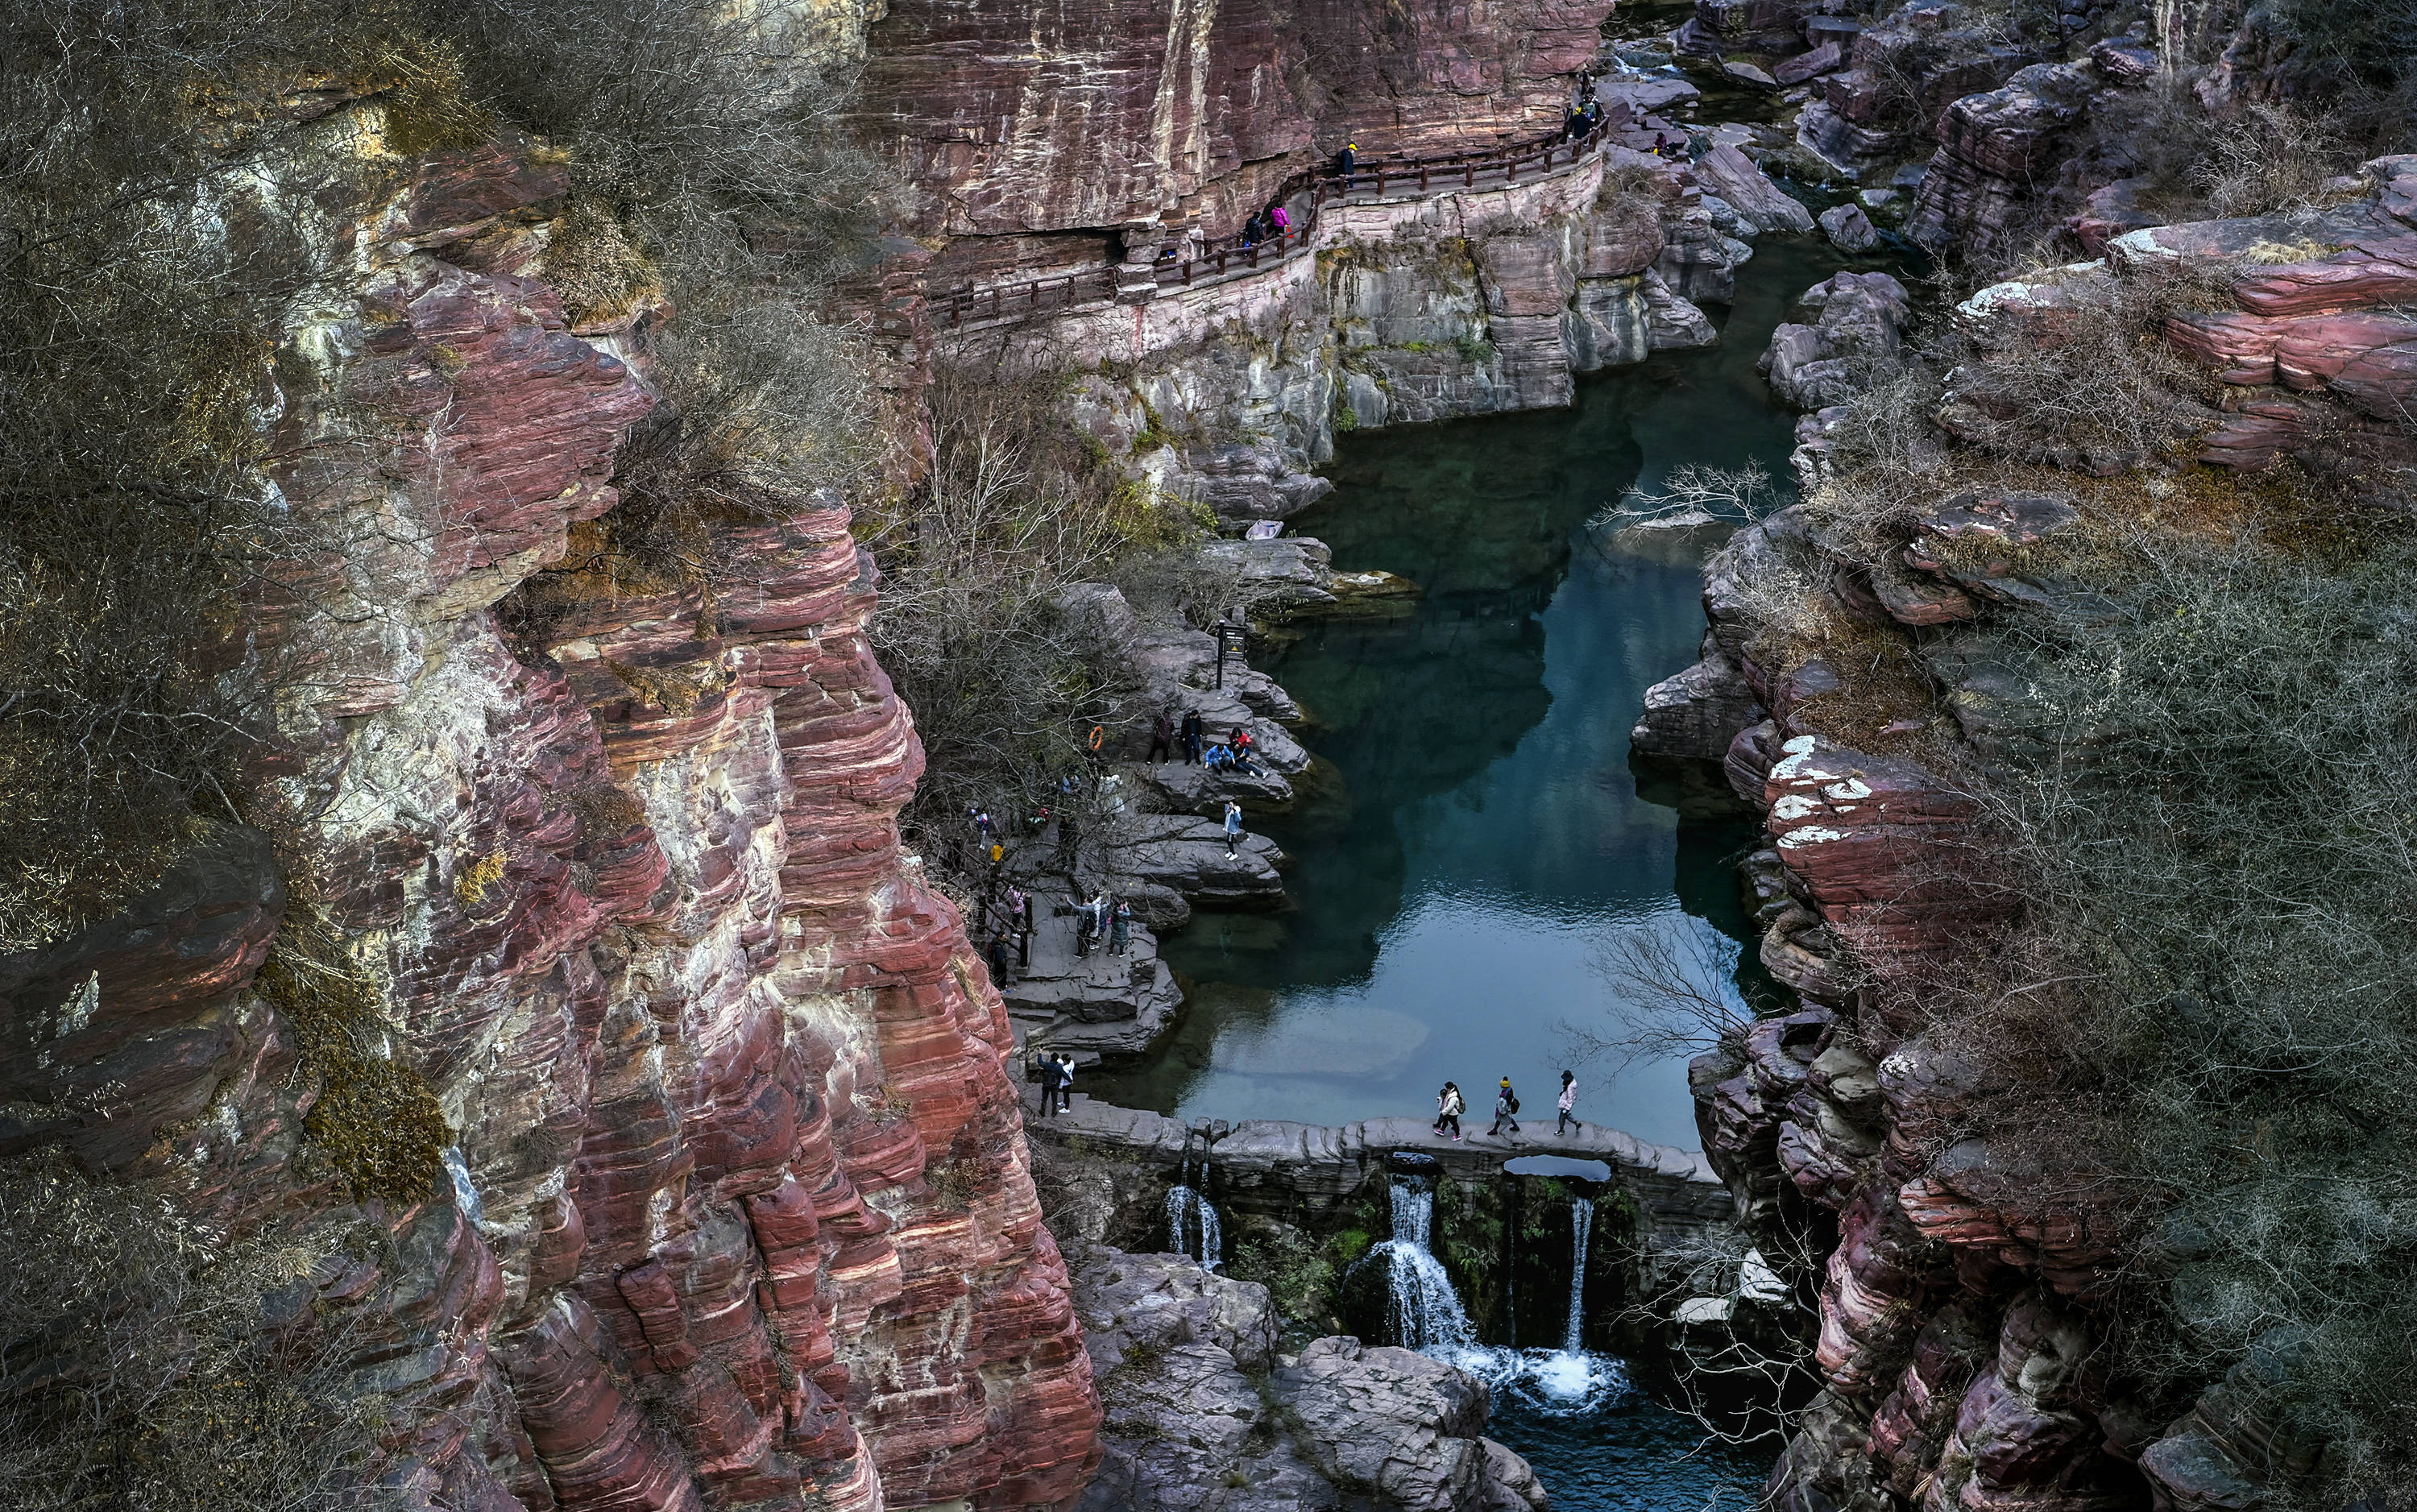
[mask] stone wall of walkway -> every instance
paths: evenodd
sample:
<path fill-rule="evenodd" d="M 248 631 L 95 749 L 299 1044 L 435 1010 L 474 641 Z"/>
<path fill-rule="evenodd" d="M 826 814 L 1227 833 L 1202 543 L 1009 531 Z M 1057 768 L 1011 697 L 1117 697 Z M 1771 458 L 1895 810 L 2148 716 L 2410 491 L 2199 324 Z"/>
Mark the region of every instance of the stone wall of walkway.
<path fill-rule="evenodd" d="M 1433 1157 L 1446 1179 L 1474 1183 L 1496 1177 L 1512 1159 L 1542 1155 L 1604 1162 L 1613 1183 L 1635 1198 L 1648 1236 L 1662 1242 L 1734 1217 L 1735 1202 L 1701 1154 L 1649 1142 L 1600 1124 L 1557 1138 L 1539 1123 L 1521 1135 L 1496 1139 L 1478 1131 L 1457 1142 L 1437 1138 L 1424 1118 L 1381 1118 L 1336 1126 L 1261 1120 L 1205 1126 L 1218 1136 L 1207 1144 L 1214 1170 L 1212 1191 L 1221 1207 L 1286 1218 L 1329 1214 L 1348 1202 L 1402 1151 Z M 1030 1137 L 1081 1146 L 1095 1154 L 1133 1161 L 1172 1178 L 1202 1153 L 1202 1126 L 1146 1111 L 1122 1108 L 1077 1095 L 1069 1112 L 1040 1118 L 1036 1099 L 1026 1111 Z"/>

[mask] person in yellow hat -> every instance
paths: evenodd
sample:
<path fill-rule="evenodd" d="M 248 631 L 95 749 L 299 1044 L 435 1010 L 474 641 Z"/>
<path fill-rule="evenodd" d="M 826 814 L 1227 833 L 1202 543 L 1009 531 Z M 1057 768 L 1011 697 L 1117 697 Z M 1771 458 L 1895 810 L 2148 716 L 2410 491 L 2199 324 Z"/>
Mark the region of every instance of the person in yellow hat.
<path fill-rule="evenodd" d="M 1520 1126 L 1515 1117 L 1519 1103 L 1510 1079 L 1505 1075 L 1498 1084 L 1494 1124 L 1489 1130 L 1490 1135 L 1498 1136 L 1502 1133 L 1504 1124 L 1508 1124 L 1513 1134 L 1520 1133 Z"/>

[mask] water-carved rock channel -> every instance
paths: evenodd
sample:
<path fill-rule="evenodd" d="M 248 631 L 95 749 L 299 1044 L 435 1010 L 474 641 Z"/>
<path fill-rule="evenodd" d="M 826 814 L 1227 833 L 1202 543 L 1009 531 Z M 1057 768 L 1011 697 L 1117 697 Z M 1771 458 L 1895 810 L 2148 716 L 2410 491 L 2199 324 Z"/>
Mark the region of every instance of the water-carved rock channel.
<path fill-rule="evenodd" d="M 1195 1121 L 1285 1120 L 1315 1126 L 1431 1114 L 1437 1087 L 1454 1080 L 1467 1096 L 1469 1142 L 1483 1143 L 1498 1077 L 1521 1087 L 1529 1138 L 1551 1131 L 1558 1070 L 1573 1064 L 1571 1027 L 1604 1032 L 1621 1003 L 1597 963 L 1608 941 L 1643 930 L 1719 961 L 1747 934 L 1731 867 L 1752 830 L 1684 818 L 1630 769 L 1628 734 L 1648 687 L 1693 660 L 1701 628 L 1700 566 L 1714 531 L 1614 528 L 1596 516 L 1633 484 L 1651 491 L 1680 466 L 1763 464 L 1784 484 L 1794 420 L 1771 401 L 1755 364 L 1793 297 L 1840 265 L 1826 248 L 1772 240 L 1741 270 L 1718 347 L 1658 357 L 1582 385 L 1571 408 L 1344 437 L 1330 498 L 1293 524 L 1331 545 L 1337 570 L 1396 572 L 1422 587 L 1415 611 L 1393 618 L 1311 621 L 1253 659 L 1297 697 L 1308 718 L 1299 734 L 1323 764 L 1294 811 L 1263 825 L 1295 860 L 1281 914 L 1203 914 L 1163 946 L 1189 999 L 1180 1023 L 1149 1065 L 1091 1082 L 1102 1101 Z M 1460 1363 L 1492 1386 L 1493 1434 L 1529 1459 L 1558 1508 L 1689 1508 L 1750 1501 L 1766 1466 L 1759 1455 L 1698 1447 L 1701 1432 L 1633 1379 L 1587 1286 L 1597 1188 L 1578 1180 L 1534 1240 L 1536 1214 L 1494 1217 L 1485 1245 L 1507 1257 L 1482 1305 L 1466 1306 L 1443 1260 L 1436 1177 L 1395 1172 L 1358 1190 L 1370 1242 L 1337 1283 L 1353 1327 Z M 1580 1118 L 1690 1151 L 1698 1143 L 1682 1060 L 1578 1061 Z M 1185 1140 L 1181 1182 L 1167 1198 L 1168 1247 L 1210 1259 L 1250 1214 L 1216 1215 L 1224 1177 Z"/>
<path fill-rule="evenodd" d="M 1345 436 L 1332 472 L 1337 491 L 1294 524 L 1330 545 L 1338 570 L 1389 569 L 1424 588 L 1414 612 L 1395 619 L 1308 621 L 1297 642 L 1254 658 L 1302 704 L 1301 742 L 1329 766 L 1294 812 L 1259 824 L 1296 860 L 1283 914 L 1204 914 L 1163 946 L 1190 999 L 1181 1023 L 1150 1067 L 1099 1083 L 1106 1100 L 1179 1116 L 1328 1123 L 1427 1112 L 1446 1079 L 1467 1092 L 1472 1127 L 1486 1126 L 1496 1080 L 1507 1074 L 1548 1126 L 1558 1071 L 1569 1063 L 1565 1023 L 1601 1030 L 1612 1000 L 1593 966 L 1607 941 L 1634 929 L 1725 949 L 1745 929 L 1728 865 L 1749 830 L 1692 822 L 1637 792 L 1627 746 L 1647 687 L 1692 662 L 1702 631 L 1700 560 L 1714 540 L 1701 532 L 1604 531 L 1587 522 L 1633 483 L 1652 489 L 1676 466 L 1760 462 L 1784 478 L 1794 417 L 1770 401 L 1755 364 L 1790 300 L 1839 265 L 1825 249 L 1773 239 L 1743 268 L 1719 346 L 1659 356 L 1581 385 L 1571 408 Z M 1584 1067 L 1579 1115 L 1667 1145 L 1697 1143 L 1682 1063 Z"/>

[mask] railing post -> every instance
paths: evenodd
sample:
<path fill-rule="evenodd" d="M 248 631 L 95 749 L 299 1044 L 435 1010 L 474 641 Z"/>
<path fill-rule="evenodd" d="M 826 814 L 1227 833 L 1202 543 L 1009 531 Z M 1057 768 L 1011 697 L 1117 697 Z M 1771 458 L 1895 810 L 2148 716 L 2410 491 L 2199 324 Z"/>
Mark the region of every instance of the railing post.
<path fill-rule="evenodd" d="M 1427 162 L 1422 159 L 1420 164 L 1420 175 L 1419 186 L 1421 194 L 1426 194 L 1429 190 L 1429 170 Z"/>
<path fill-rule="evenodd" d="M 1464 153 L 1462 156 L 1465 174 L 1465 187 L 1473 189 L 1476 169 L 1474 159 Z"/>
<path fill-rule="evenodd" d="M 1376 169 L 1376 192 L 1381 197 L 1385 192 L 1386 185 L 1385 169 L 1380 163 Z"/>

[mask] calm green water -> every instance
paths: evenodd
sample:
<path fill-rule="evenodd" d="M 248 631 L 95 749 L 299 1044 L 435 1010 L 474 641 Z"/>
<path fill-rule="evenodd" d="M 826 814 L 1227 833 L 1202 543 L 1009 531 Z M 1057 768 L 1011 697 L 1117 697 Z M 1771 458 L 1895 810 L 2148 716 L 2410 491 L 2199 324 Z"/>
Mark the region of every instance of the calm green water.
<path fill-rule="evenodd" d="M 1330 542 L 1338 569 L 1389 568 L 1427 589 L 1415 615 L 1388 623 L 1312 625 L 1297 643 L 1259 657 L 1312 717 L 1300 738 L 1333 768 L 1323 792 L 1266 829 L 1297 858 L 1285 914 L 1200 915 L 1163 950 L 1192 993 L 1186 1015 L 1157 1066 L 1094 1084 L 1110 1100 L 1193 1116 L 1341 1122 L 1385 1114 L 1428 1114 L 1446 1078 L 1469 1093 L 1472 1130 L 1485 1127 L 1494 1081 L 1507 1073 L 1521 1089 L 1528 1121 L 1551 1126 L 1558 1070 L 1569 1065 L 1581 1076 L 1580 1115 L 1665 1143 L 1698 1145 L 1681 1060 L 1614 1066 L 1573 1062 L 1567 1025 L 1604 1027 L 1613 994 L 1593 967 L 1605 942 L 1629 930 L 1699 939 L 1733 956 L 1746 930 L 1728 863 L 1754 834 L 1744 826 L 1691 824 L 1637 795 L 1627 748 L 1645 688 L 1693 661 L 1700 635 L 1700 539 L 1632 545 L 1587 529 L 1587 518 L 1634 482 L 1650 488 L 1675 465 L 1760 461 L 1784 479 L 1794 418 L 1771 403 L 1754 366 L 1792 297 L 1842 265 L 1827 247 L 1770 237 L 1741 274 L 1719 344 L 1583 381 L 1572 408 L 1345 436 L 1332 471 L 1336 491 L 1293 527 Z"/>

